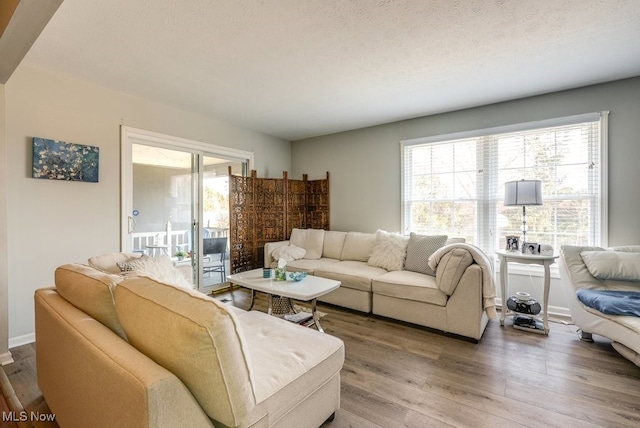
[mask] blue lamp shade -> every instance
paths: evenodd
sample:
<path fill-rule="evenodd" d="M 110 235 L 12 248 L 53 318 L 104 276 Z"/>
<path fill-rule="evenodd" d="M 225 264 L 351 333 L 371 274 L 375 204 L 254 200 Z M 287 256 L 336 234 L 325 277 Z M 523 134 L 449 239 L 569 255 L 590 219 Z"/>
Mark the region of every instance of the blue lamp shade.
<path fill-rule="evenodd" d="M 540 180 L 524 180 L 505 182 L 505 191 L 504 206 L 542 205 L 542 192 L 541 190 L 542 184 Z"/>

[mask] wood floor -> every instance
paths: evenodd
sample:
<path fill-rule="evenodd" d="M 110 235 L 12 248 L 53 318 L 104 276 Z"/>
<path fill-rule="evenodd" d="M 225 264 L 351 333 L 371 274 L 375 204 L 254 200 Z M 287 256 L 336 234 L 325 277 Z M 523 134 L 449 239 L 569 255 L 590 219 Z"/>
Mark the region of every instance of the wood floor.
<path fill-rule="evenodd" d="M 579 341 L 575 327 L 558 322 L 552 322 L 550 336 L 545 336 L 513 329 L 508 319 L 506 327 L 500 327 L 498 320 L 491 320 L 480 343 L 475 344 L 398 322 L 348 311 L 331 306 L 319 306 L 327 315 L 321 320 L 325 331 L 345 341 L 346 359 L 341 375 L 341 408 L 327 428 L 358 427 L 507 427 L 640 427 L 640 369 L 616 353 L 606 339 L 595 335 L 596 344 Z M 47 409 L 36 386 L 34 345 L 26 345 L 12 350 L 16 362 L 3 367 L 16 393 L 26 409 L 30 408 Z M 249 304 L 245 290 L 234 289 L 233 295 L 225 293 L 215 296 L 244 308 Z M 257 308 L 264 309 L 264 301 L 259 301 Z"/>

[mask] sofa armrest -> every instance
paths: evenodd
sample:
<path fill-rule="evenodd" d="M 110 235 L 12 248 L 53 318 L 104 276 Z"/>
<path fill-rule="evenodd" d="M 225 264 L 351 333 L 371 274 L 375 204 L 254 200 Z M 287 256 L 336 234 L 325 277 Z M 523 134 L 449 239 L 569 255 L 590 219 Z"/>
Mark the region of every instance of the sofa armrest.
<path fill-rule="evenodd" d="M 280 247 L 284 246 L 289 245 L 289 239 L 284 241 L 279 241 L 266 243 L 264 247 L 264 267 L 271 267 L 274 260 L 271 255 L 274 250 Z"/>
<path fill-rule="evenodd" d="M 66 301 L 53 289 L 40 289 L 35 292 L 36 360 L 38 385 L 51 410 L 55 413 L 59 426 L 82 426 L 105 427 L 119 426 L 138 427 L 173 427 L 177 426 L 212 427 L 212 423 L 188 389 L 176 376 L 138 351 L 106 327 Z"/>

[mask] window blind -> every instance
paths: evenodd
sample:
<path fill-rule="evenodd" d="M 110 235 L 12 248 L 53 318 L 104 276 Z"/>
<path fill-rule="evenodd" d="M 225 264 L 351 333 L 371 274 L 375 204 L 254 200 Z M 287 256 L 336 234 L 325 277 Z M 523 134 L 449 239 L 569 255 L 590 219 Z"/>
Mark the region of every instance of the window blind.
<path fill-rule="evenodd" d="M 563 244 L 584 245 L 606 245 L 606 185 L 606 125 L 607 111 L 540 122 L 536 122 L 402 142 L 402 211 L 403 229 L 405 233 L 442 234 L 461 237 L 489 252 L 506 247 L 505 235 L 521 236 L 521 207 L 504 207 L 504 182 L 523 179 L 542 180 L 543 205 L 527 208 L 527 241 L 550 244 L 557 248 Z"/>

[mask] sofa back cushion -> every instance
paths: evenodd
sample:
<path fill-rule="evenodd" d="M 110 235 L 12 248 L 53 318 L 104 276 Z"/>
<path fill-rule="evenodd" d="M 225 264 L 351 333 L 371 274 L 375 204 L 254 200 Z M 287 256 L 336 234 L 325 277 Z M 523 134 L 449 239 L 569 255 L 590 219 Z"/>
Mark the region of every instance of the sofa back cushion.
<path fill-rule="evenodd" d="M 112 275 L 85 265 L 77 264 L 66 264 L 57 268 L 54 275 L 57 292 L 67 301 L 112 330 L 122 338 L 127 340 L 126 335 L 118 319 L 114 305 L 113 290 L 123 279 L 120 275 Z"/>
<path fill-rule="evenodd" d="M 337 231 L 325 231 L 324 237 L 324 241 L 323 252 L 322 257 L 335 259 L 340 260 L 347 232 Z"/>
<path fill-rule="evenodd" d="M 341 255 L 341 260 L 350 260 L 367 262 L 372 253 L 376 235 L 372 233 L 348 232 L 345 238 L 345 241 Z"/>
<path fill-rule="evenodd" d="M 290 236 L 290 244 L 299 247 L 304 248 L 306 251 L 304 258 L 307 259 L 321 259 L 323 252 L 323 243 L 325 230 L 319 229 L 300 229 L 294 228 Z"/>
<path fill-rule="evenodd" d="M 421 235 L 411 232 L 407 248 L 407 252 L 404 269 L 433 276 L 435 276 L 435 272 L 428 266 L 428 259 L 434 252 L 445 245 L 448 237 L 445 235 L 437 235 L 431 236 L 425 235 Z"/>
<path fill-rule="evenodd" d="M 246 422 L 246 418 L 255 405 L 255 397 L 244 337 L 235 314 L 224 304 L 196 291 L 160 283 L 148 278 L 137 277 L 125 280 L 116 288 L 115 295 L 117 314 L 131 344 L 156 362 L 176 375 L 189 389 L 206 413 L 213 419 L 227 426 L 238 426 Z"/>

